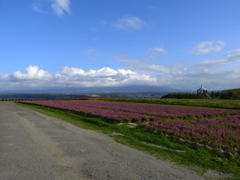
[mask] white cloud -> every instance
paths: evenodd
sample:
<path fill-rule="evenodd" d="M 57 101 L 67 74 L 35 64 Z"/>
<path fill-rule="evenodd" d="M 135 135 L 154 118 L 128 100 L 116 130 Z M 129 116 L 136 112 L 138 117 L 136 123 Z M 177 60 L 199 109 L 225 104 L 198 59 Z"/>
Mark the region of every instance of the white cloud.
<path fill-rule="evenodd" d="M 126 17 L 120 19 L 115 22 L 113 26 L 118 30 L 140 30 L 148 25 L 147 24 L 146 22 L 145 22 L 141 19 L 137 17 L 128 17 L 130 16 Z"/>
<path fill-rule="evenodd" d="M 51 6 L 54 11 L 58 16 L 62 16 L 64 13 L 65 12 L 69 13 L 71 12 L 70 7 L 70 0 L 53 0 L 53 2 Z"/>
<path fill-rule="evenodd" d="M 71 68 L 64 66 L 66 67 L 58 68 L 62 71 L 56 73 L 57 77 L 66 76 L 80 75 L 84 75 L 85 73 L 86 72 L 81 69 L 77 68 Z"/>
<path fill-rule="evenodd" d="M 50 8 L 55 12 L 53 13 L 59 16 L 62 16 L 65 12 L 69 14 L 71 13 L 70 6 L 71 2 L 70 1 L 72 0 L 34 0 L 36 1 L 32 3 L 32 10 L 41 13 L 46 14 L 50 14 L 50 9 L 48 8 L 52 7 Z"/>
<path fill-rule="evenodd" d="M 32 10 L 40 13 L 47 14 L 48 14 L 48 11 L 46 11 L 42 9 L 35 4 L 32 5 Z"/>
<path fill-rule="evenodd" d="M 62 71 L 57 72 L 56 75 L 59 79 L 72 79 L 85 81 L 89 81 L 93 84 L 91 85 L 94 86 L 94 81 L 96 82 L 105 80 L 104 81 L 108 80 L 110 81 L 114 84 L 111 85 L 117 85 L 112 82 L 115 82 L 119 82 L 119 78 L 125 82 L 130 80 L 130 81 L 135 79 L 140 80 L 149 79 L 150 77 L 143 74 L 139 74 L 133 71 L 129 70 L 121 69 L 115 70 L 108 67 L 104 67 L 100 69 L 96 70 L 90 69 L 92 70 L 86 71 L 82 70 L 82 69 L 66 67 L 63 67 L 59 69 Z M 102 86 L 105 86 L 103 83 Z"/>
<path fill-rule="evenodd" d="M 152 48 L 148 50 L 151 52 L 156 52 L 163 53 L 167 53 L 167 51 L 166 50 L 162 48 L 156 47 L 157 48 Z"/>
<path fill-rule="evenodd" d="M 36 66 L 29 66 L 26 70 L 25 72 L 18 71 L 13 73 L 12 76 L 14 78 L 20 80 L 50 80 L 52 77 L 52 75 L 46 71 L 42 70 L 41 70 Z"/>
<path fill-rule="evenodd" d="M 216 67 L 223 66 L 229 63 L 227 59 L 224 59 L 220 60 L 206 60 L 196 64 L 194 65 L 197 66 L 205 68 L 212 68 Z"/>
<path fill-rule="evenodd" d="M 225 42 L 221 41 L 205 41 L 203 42 L 202 42 L 197 45 L 193 48 L 193 53 L 196 55 L 206 54 L 214 52 L 218 52 L 221 51 L 226 44 Z"/>
<path fill-rule="evenodd" d="M 211 68 L 223 66 L 234 63 L 239 62 L 240 62 L 240 49 L 235 49 L 237 50 L 230 51 L 226 53 L 226 59 L 216 60 L 206 60 L 196 64 L 194 65 L 197 66 L 205 68 Z"/>
<path fill-rule="evenodd" d="M 5 74 L 0 74 L 0 81 L 4 81 L 9 79 L 9 76 Z"/>
<path fill-rule="evenodd" d="M 151 84 L 156 81 L 156 78 L 129 70 L 123 69 L 119 69 L 115 70 L 109 67 L 105 67 L 96 70 L 92 69 L 88 71 L 84 71 L 83 69 L 70 67 L 64 66 L 66 67 L 61 67 L 59 72 L 52 74 L 44 70 L 40 69 L 36 66 L 28 66 L 24 72 L 18 71 L 14 72 L 10 75 L 0 74 L 0 83 L 7 85 L 3 87 L 0 87 L 0 91 L 4 90 L 23 89 L 28 90 L 32 88 L 39 89 L 61 88 L 64 87 L 86 87 L 119 86 L 123 85 L 146 84 Z M 5 88 L 8 87 L 9 89 Z"/>
<path fill-rule="evenodd" d="M 135 84 L 140 82 L 144 82 L 146 84 L 151 83 L 156 80 L 156 79 L 146 75 L 137 73 L 133 71 L 124 69 L 121 69 L 115 70 L 108 67 L 104 67 L 100 69 L 96 70 L 90 69 L 92 70 L 86 71 L 82 70 L 82 69 L 66 67 L 63 67 L 59 69 L 62 71 L 57 72 L 55 76 L 56 78 L 56 82 L 57 82 L 56 86 L 60 86 L 66 84 L 71 84 L 71 86 L 82 87 L 106 86 L 118 86 L 131 84 Z"/>
<path fill-rule="evenodd" d="M 235 62 L 240 61 L 240 49 L 235 49 L 237 50 L 234 50 L 227 52 L 227 57 L 230 61 Z"/>
<path fill-rule="evenodd" d="M 160 65 L 152 64 L 140 63 L 140 62 L 138 63 L 133 63 L 126 66 L 124 67 L 131 69 L 132 69 L 138 72 L 143 72 L 149 74 L 153 74 L 151 73 L 158 74 L 166 74 L 170 73 L 170 69 L 166 67 Z"/>
<path fill-rule="evenodd" d="M 119 73 L 115 70 L 108 67 L 103 67 L 105 68 L 102 68 L 98 70 L 91 70 L 91 72 L 87 74 L 98 77 L 105 76 L 113 76 L 118 74 Z"/>

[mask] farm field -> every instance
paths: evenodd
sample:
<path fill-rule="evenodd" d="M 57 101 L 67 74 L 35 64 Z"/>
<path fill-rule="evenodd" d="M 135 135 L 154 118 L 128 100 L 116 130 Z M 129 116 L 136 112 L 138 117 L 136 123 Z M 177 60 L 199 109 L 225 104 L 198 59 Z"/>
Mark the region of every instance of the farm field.
<path fill-rule="evenodd" d="M 193 162 L 205 168 L 209 168 L 210 167 L 219 170 L 230 172 L 234 169 L 234 173 L 239 175 L 240 169 L 240 111 L 237 107 L 230 109 L 223 109 L 183 107 L 168 106 L 148 104 L 144 104 L 102 101 L 78 100 L 47 100 L 45 101 L 22 101 L 21 103 L 32 105 L 38 105 L 42 108 L 52 108 L 85 117 L 97 118 L 97 124 L 103 127 L 112 128 L 118 131 L 118 128 L 123 128 L 118 132 L 125 134 L 132 132 L 138 140 L 166 147 L 168 149 L 176 151 L 189 151 L 188 155 L 191 156 L 192 152 L 194 157 L 193 159 L 199 163 Z M 186 162 L 187 157 L 175 152 L 175 154 L 179 154 L 179 158 L 173 160 Z M 119 136 L 117 141 L 121 141 L 125 138 Z M 204 158 L 201 160 L 195 160 L 200 158 Z"/>
<path fill-rule="evenodd" d="M 193 118 L 202 117 L 221 116 L 228 115 L 236 115 L 240 114 L 240 111 L 236 110 L 211 109 L 203 108 L 176 107 L 172 106 L 165 106 L 144 104 L 126 103 L 107 102 L 91 101 L 64 101 L 53 100 L 49 101 L 23 101 L 24 103 L 28 103 L 47 106 L 56 108 L 69 110 L 81 113 L 85 115 L 94 115 L 103 117 L 107 120 L 118 121 L 123 121 L 132 122 L 148 120 L 161 120 L 166 118 L 169 119 L 180 118 L 184 118 L 195 117 Z"/>

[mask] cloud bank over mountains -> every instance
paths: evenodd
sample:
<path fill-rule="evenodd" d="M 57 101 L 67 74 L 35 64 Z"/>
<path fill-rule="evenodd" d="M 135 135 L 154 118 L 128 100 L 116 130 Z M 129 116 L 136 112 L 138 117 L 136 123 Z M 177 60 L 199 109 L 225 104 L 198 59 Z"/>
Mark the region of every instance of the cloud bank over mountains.
<path fill-rule="evenodd" d="M 0 74 L 0 82 L 1 84 L 0 91 L 15 90 L 44 89 L 74 87 L 111 87 L 133 85 L 144 85 L 165 86 L 185 90 L 194 90 L 202 84 L 209 89 L 216 90 L 239 88 L 240 62 L 240 48 L 226 53 L 226 58 L 218 60 L 208 60 L 197 63 L 189 64 L 180 64 L 169 66 L 165 66 L 154 64 L 147 64 L 147 63 L 135 60 L 126 62 L 128 63 L 123 69 L 113 69 L 109 67 L 104 67 L 100 69 L 84 71 L 83 69 L 74 67 L 60 67 L 58 72 L 51 73 L 35 65 L 28 66 L 24 71 L 17 71 L 10 74 Z M 225 66 L 225 69 L 220 67 Z"/>
<path fill-rule="evenodd" d="M 156 81 L 156 77 L 151 77 L 147 75 L 135 73 L 134 71 L 122 69 L 115 70 L 108 67 L 104 67 L 97 70 L 93 70 L 85 71 L 79 68 L 61 67 L 58 72 L 54 73 L 50 73 L 42 69 L 37 66 L 32 65 L 32 66 L 27 67 L 25 71 L 16 71 L 9 75 L 5 74 L 0 74 L 0 83 L 4 86 L 1 86 L 0 91 L 15 90 L 25 90 L 34 89 L 32 90 L 41 89 L 61 88 L 72 87 L 107 87 L 129 85 L 141 85 L 146 84 L 151 85 Z"/>

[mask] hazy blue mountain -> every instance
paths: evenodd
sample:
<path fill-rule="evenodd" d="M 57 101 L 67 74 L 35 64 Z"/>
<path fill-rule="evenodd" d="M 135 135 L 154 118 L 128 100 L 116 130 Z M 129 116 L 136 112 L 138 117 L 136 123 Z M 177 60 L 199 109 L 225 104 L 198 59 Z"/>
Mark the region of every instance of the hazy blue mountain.
<path fill-rule="evenodd" d="M 95 93 L 114 92 L 124 92 L 128 93 L 143 92 L 157 92 L 155 93 L 164 92 L 184 92 L 186 91 L 182 90 L 161 86 L 151 86 L 137 85 L 135 86 L 130 86 L 110 87 L 88 87 L 70 88 L 71 87 L 65 88 L 59 88 L 39 89 L 31 90 L 33 89 L 25 90 L 20 90 L 4 91 L 0 92 L 1 93 Z"/>

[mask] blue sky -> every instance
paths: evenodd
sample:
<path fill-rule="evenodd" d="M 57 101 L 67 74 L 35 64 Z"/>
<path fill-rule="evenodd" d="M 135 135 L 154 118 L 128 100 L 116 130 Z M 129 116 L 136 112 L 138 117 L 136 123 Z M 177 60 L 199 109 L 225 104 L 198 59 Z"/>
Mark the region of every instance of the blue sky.
<path fill-rule="evenodd" d="M 240 5 L 240 0 L 123 0 L 119 1 L 113 0 L 0 0 L 0 87 L 0 91 L 32 89 L 45 89 L 55 87 L 80 87 L 138 85 L 146 85 L 167 86 L 173 88 L 195 90 L 202 84 L 210 90 L 240 88 L 240 25 L 239 21 L 240 13 L 239 9 Z"/>

